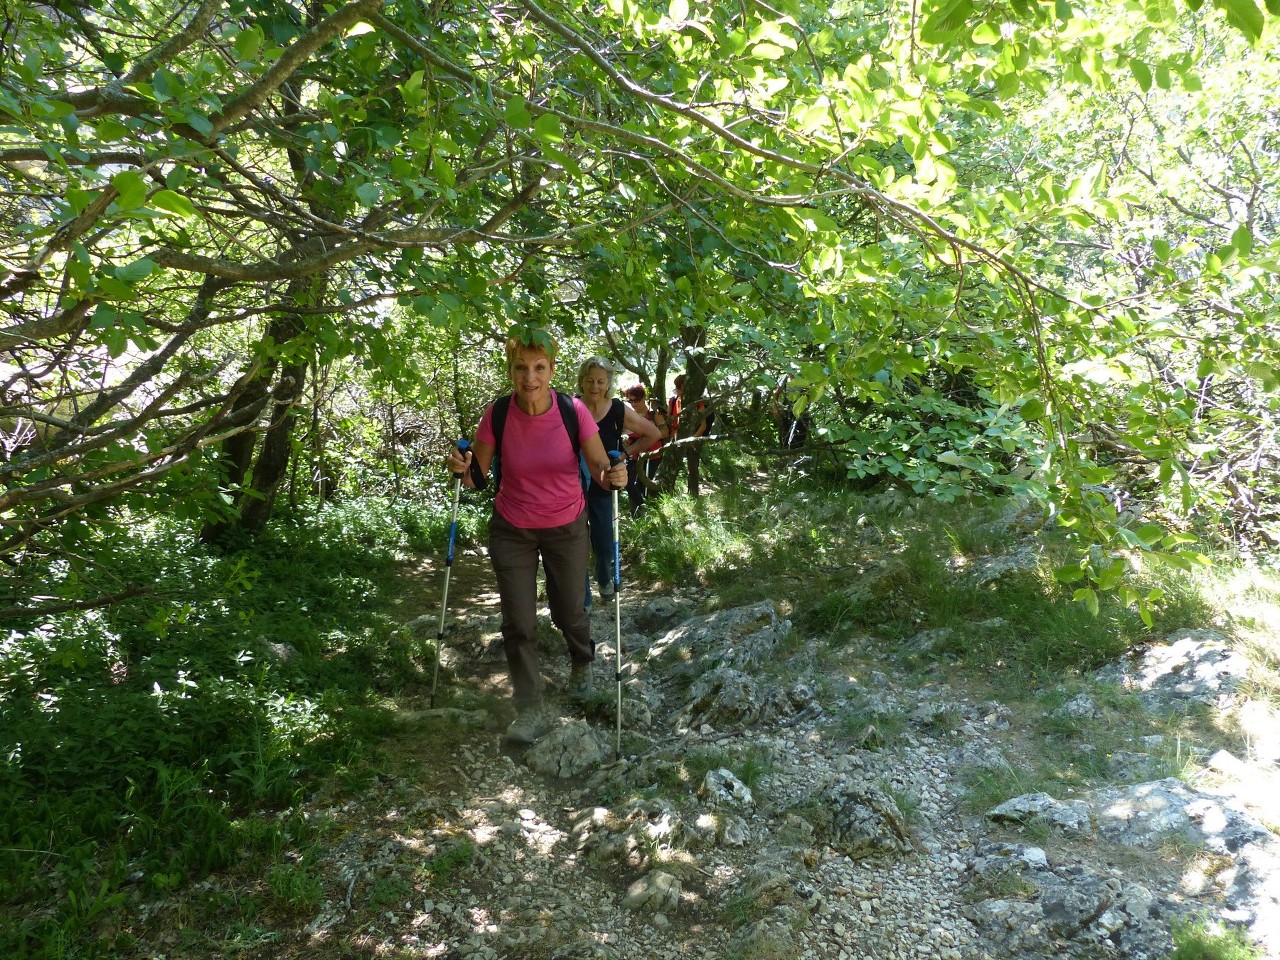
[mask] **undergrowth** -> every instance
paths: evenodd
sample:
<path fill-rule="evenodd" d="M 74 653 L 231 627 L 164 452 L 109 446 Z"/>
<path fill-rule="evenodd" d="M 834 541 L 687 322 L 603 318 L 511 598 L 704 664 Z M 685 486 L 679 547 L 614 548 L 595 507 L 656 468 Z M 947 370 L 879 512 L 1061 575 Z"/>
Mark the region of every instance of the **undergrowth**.
<path fill-rule="evenodd" d="M 393 504 L 372 499 L 278 520 L 268 535 L 215 553 L 196 544 L 193 530 L 167 520 L 99 528 L 56 559 L 25 558 L 11 576 L 13 594 L 72 601 L 111 591 L 87 582 L 91 570 L 107 570 L 116 585 L 145 584 L 147 592 L 110 606 L 18 619 L 0 641 L 0 918 L 0 957 L 107 957 L 128 949 L 127 937 L 107 920 L 129 901 L 164 896 L 213 871 L 234 867 L 267 879 L 238 909 L 240 927 L 227 933 L 227 946 L 265 943 L 259 913 L 314 910 L 320 894 L 306 851 L 323 840 L 300 812 L 301 795 L 320 776 L 360 784 L 390 721 L 379 704 L 388 695 L 418 686 L 432 651 L 407 638 L 389 611 L 387 591 L 403 552 L 441 554 L 447 541 L 449 498 L 427 504 Z M 1137 574 L 1165 595 L 1151 627 L 1118 602 L 1105 601 L 1092 617 L 1048 576 L 1055 544 L 1040 536 L 1043 555 L 985 585 L 971 573 L 1012 548 L 1002 502 L 935 504 L 927 500 L 797 483 L 785 477 L 752 489 L 736 486 L 700 498 L 656 497 L 640 518 L 623 520 L 625 560 L 636 580 L 704 585 L 713 605 L 730 606 L 770 598 L 786 606 L 794 627 L 787 649 L 896 656 L 909 669 L 958 671 L 990 683 L 1002 677 L 1010 692 L 1047 714 L 1060 704 L 1043 698 L 1055 684 L 1083 690 L 1086 671 L 1169 629 L 1218 623 L 1223 607 L 1210 583 L 1159 570 Z M 1076 767 L 989 770 L 968 785 L 979 803 L 994 803 L 1039 782 L 1083 783 L 1100 771 Z M 753 789 L 768 783 L 769 757 L 748 751 L 691 755 L 671 769 L 681 789 L 695 789 L 708 770 L 725 765 Z M 877 744 L 893 740 L 904 720 L 849 712 L 840 734 L 861 743 L 873 725 Z M 487 501 L 472 497 L 460 516 L 460 545 L 482 537 Z M 1041 733 L 1067 745 L 1097 732 L 1060 717 L 1041 721 Z M 461 847 L 444 852 L 427 868 L 442 885 L 473 852 Z M 1237 609 L 1276 602 L 1274 581 L 1238 588 Z M 1134 707 L 1094 692 L 1105 724 L 1117 725 Z M 388 880 L 389 903 L 400 890 Z"/>
<path fill-rule="evenodd" d="M 1135 583 L 1163 594 L 1150 626 L 1116 597 L 1104 597 L 1095 616 L 1073 600 L 1074 588 L 1052 580 L 1056 554 L 1065 550 L 1050 531 L 1023 545 L 1023 562 L 986 580 L 981 565 L 1014 550 L 1007 501 L 970 501 L 944 504 L 891 492 L 869 495 L 835 486 L 820 488 L 776 482 L 750 491 L 732 487 L 695 499 L 675 494 L 657 499 L 624 533 L 624 549 L 643 576 L 669 583 L 702 582 L 724 607 L 768 598 L 794 603 L 793 621 L 806 638 L 835 646 L 868 643 L 899 650 L 906 662 L 942 662 L 953 668 L 1005 674 L 1013 687 L 1044 675 L 1077 673 L 1107 663 L 1143 641 L 1178 627 L 1206 626 L 1216 621 L 1219 608 L 1189 574 L 1162 568 L 1133 574 Z"/>
<path fill-rule="evenodd" d="M 89 569 L 107 569 L 117 583 L 149 585 L 147 593 L 110 606 L 21 619 L 0 640 L 0 922 L 0 957 L 108 956 L 126 944 L 101 921 L 134 895 L 153 897 L 247 858 L 273 863 L 284 848 L 306 848 L 311 830 L 293 811 L 316 773 L 360 775 L 371 745 L 388 725 L 378 698 L 419 681 L 421 651 L 412 648 L 386 614 L 385 586 L 395 578 L 397 550 L 440 548 L 448 534 L 443 504 L 426 510 L 371 500 L 284 520 L 259 540 L 215 553 L 196 544 L 194 531 L 163 520 L 103 530 L 77 545 L 84 563 L 28 558 L 9 587 L 37 596 L 74 597 Z M 268 876 L 272 894 L 297 908 L 311 907 L 319 892 L 306 870 L 278 868 Z"/>

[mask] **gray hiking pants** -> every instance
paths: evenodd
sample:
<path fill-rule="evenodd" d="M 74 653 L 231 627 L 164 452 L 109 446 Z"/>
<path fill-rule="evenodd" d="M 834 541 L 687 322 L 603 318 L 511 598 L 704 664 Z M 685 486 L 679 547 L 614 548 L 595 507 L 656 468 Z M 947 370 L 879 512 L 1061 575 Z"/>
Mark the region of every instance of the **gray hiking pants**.
<path fill-rule="evenodd" d="M 537 625 L 537 569 L 540 558 L 545 572 L 549 608 L 552 621 L 565 637 L 572 662 L 589 664 L 594 658 L 594 643 L 591 638 L 588 615 L 583 606 L 589 546 L 586 510 L 573 521 L 561 527 L 537 529 L 517 528 L 495 512 L 490 520 L 488 544 L 490 559 L 495 572 L 501 604 L 501 629 L 516 708 L 534 705 L 541 699 L 543 683 L 539 668 Z"/>

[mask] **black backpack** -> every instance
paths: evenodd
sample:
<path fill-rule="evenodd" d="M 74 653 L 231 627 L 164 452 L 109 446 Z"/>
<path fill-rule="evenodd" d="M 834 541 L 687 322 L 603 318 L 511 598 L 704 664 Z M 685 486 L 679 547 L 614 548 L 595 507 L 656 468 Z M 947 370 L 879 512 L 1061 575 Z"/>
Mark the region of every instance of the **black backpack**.
<path fill-rule="evenodd" d="M 613 432 L 617 438 L 616 447 L 605 446 L 606 455 L 613 452 L 621 452 L 626 442 L 626 436 L 624 429 L 626 410 L 626 406 L 623 400 L 615 397 L 611 402 L 610 410 L 602 422 L 613 427 Z M 592 491 L 594 485 L 597 492 L 607 489 L 602 487 L 592 478 L 588 476 L 587 468 L 582 466 L 582 476 L 584 493 Z M 603 443 L 605 439 L 605 430 L 601 429 L 600 436 Z"/>
<path fill-rule="evenodd" d="M 615 447 L 605 446 L 606 454 L 615 449 L 620 451 L 626 440 L 624 429 L 626 410 L 626 406 L 623 400 L 615 397 L 611 402 L 610 409 L 604 422 L 612 424 L 614 433 L 617 439 Z M 605 437 L 603 429 L 600 434 L 603 443 Z"/>
<path fill-rule="evenodd" d="M 513 395 L 507 394 L 494 400 L 491 421 L 491 425 L 494 435 L 494 454 L 491 464 L 491 468 L 494 478 L 494 490 L 496 494 L 500 486 L 501 480 L 500 456 L 505 423 Z M 572 397 L 553 391 L 567 433 L 571 443 L 575 460 L 578 456 L 580 448 L 579 435 L 579 424 Z"/>

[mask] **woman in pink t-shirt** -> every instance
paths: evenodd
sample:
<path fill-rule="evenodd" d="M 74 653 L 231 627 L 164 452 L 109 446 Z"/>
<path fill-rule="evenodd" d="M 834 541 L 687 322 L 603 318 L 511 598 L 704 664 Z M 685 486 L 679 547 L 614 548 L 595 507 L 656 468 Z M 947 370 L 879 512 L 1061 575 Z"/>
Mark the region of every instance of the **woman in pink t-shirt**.
<path fill-rule="evenodd" d="M 566 639 L 572 664 L 568 691 L 575 699 L 585 699 L 591 689 L 590 665 L 595 656 L 587 612 L 583 609 L 588 554 L 588 529 L 578 463 L 552 383 L 557 345 L 546 332 L 525 326 L 506 343 L 507 368 L 514 390 L 501 435 L 501 482 L 489 528 L 489 554 L 496 576 L 501 603 L 502 633 L 517 714 L 506 735 L 514 743 L 531 744 L 550 728 L 550 718 L 544 707 L 536 630 L 538 562 L 543 562 L 551 617 Z M 627 480 L 625 462 L 611 468 L 594 419 L 581 401 L 571 399 L 577 420 L 579 446 L 593 477 L 606 487 L 624 488 Z M 496 451 L 492 404 L 483 415 L 470 450 L 463 454 L 451 448 L 447 465 L 470 488 L 487 477 Z"/>

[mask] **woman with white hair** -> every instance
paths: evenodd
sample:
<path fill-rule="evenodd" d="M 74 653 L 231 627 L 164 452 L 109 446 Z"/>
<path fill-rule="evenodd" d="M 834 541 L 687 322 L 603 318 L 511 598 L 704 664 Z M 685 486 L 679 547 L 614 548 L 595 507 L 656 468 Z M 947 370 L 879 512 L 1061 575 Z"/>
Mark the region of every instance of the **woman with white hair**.
<path fill-rule="evenodd" d="M 602 356 L 591 356 L 580 366 L 578 383 L 581 399 L 598 426 L 600 438 L 606 451 L 620 451 L 626 459 L 636 451 L 647 449 L 660 438 L 658 428 L 614 395 L 614 367 Z M 613 550 L 612 545 L 613 513 L 613 493 L 588 474 L 584 461 L 583 478 L 586 489 L 587 512 L 591 546 L 594 554 L 594 571 L 601 599 L 610 599 L 614 592 Z M 592 600 L 588 575 L 584 606 L 589 609 Z"/>

